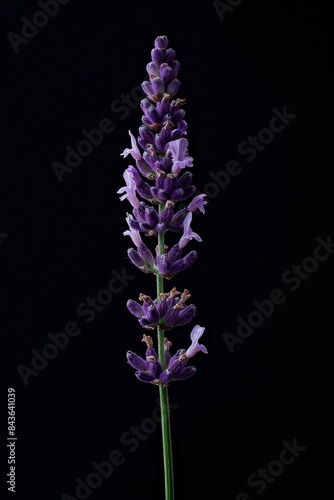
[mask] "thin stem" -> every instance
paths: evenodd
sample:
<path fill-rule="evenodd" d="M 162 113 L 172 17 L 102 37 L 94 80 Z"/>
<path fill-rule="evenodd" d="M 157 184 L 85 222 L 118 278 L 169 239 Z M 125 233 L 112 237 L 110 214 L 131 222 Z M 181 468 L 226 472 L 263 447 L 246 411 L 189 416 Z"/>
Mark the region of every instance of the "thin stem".
<path fill-rule="evenodd" d="M 171 435 L 170 416 L 169 403 L 168 388 L 161 385 L 159 387 L 161 418 L 162 434 L 163 454 L 164 468 L 165 490 L 165 500 L 174 500 L 174 490 L 173 467 L 172 448 Z M 163 370 L 166 368 L 165 354 L 164 349 L 164 331 L 157 325 L 158 354 Z M 160 299 L 160 294 L 164 292 L 163 276 L 158 273 L 156 282 L 157 286 L 157 298 Z M 158 233 L 158 246 L 160 254 L 164 253 L 164 233 Z M 163 208 L 163 205 L 159 205 L 159 214 Z"/>

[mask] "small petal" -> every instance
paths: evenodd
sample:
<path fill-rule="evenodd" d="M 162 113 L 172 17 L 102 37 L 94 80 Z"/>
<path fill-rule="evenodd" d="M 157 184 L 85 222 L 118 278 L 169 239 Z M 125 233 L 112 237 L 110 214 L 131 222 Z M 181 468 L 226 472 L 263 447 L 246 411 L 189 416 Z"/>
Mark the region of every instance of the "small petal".
<path fill-rule="evenodd" d="M 161 94 L 161 97 L 165 90 L 165 86 L 163 81 L 158 77 L 151 79 L 151 83 L 154 94 L 155 95 Z"/>
<path fill-rule="evenodd" d="M 138 252 L 140 256 L 144 259 L 146 263 L 153 266 L 154 264 L 155 266 L 155 260 L 152 253 L 148 247 L 143 243 L 138 247 Z"/>
<path fill-rule="evenodd" d="M 147 81 L 144 81 L 141 85 L 141 86 L 143 90 L 146 94 L 149 97 L 153 95 L 153 91 L 151 83 Z"/>
<path fill-rule="evenodd" d="M 130 227 L 130 221 L 132 216 L 128 215 L 126 219 L 130 229 L 126 231 L 123 232 L 123 235 L 126 236 L 130 236 L 133 242 L 136 246 L 137 248 L 142 244 L 142 240 L 139 231 L 134 229 Z"/>
<path fill-rule="evenodd" d="M 117 193 L 120 194 L 124 192 L 124 196 L 123 194 L 120 198 L 121 201 L 125 200 L 123 199 L 128 199 L 131 204 L 134 208 L 138 208 L 140 202 L 139 201 L 136 195 L 136 180 L 135 176 L 133 172 L 133 167 L 128 167 L 125 171 L 123 175 L 123 177 L 127 185 L 123 187 L 118 190 Z"/>
<path fill-rule="evenodd" d="M 164 83 L 168 85 L 176 76 L 180 67 L 180 64 L 176 61 L 175 60 L 173 64 L 174 65 L 170 66 L 166 63 L 163 63 L 160 67 L 160 72 L 161 78 L 164 82 Z"/>
<path fill-rule="evenodd" d="M 185 117 L 186 114 L 184 110 L 182 109 L 178 109 L 172 114 L 171 119 L 174 124 L 176 124 L 181 123 L 181 122 Z"/>
<path fill-rule="evenodd" d="M 167 368 L 166 370 L 165 370 L 161 373 L 159 378 L 161 383 L 165 386 L 169 384 L 169 381 L 170 383 L 173 377 L 173 371 Z"/>
<path fill-rule="evenodd" d="M 184 119 L 177 124 L 177 129 L 175 129 L 172 131 L 171 138 L 175 140 L 181 138 L 182 136 L 187 134 L 186 129 L 187 131 L 188 126 L 186 121 Z"/>
<path fill-rule="evenodd" d="M 189 186 L 189 187 L 183 190 L 184 189 L 178 189 L 173 192 L 172 201 L 180 201 L 185 200 L 192 196 L 193 196 L 196 190 L 195 186 Z"/>
<path fill-rule="evenodd" d="M 132 263 L 138 267 L 139 268 L 145 266 L 145 261 L 134 248 L 130 248 L 127 252 L 128 256 Z"/>
<path fill-rule="evenodd" d="M 188 145 L 188 140 L 184 138 L 182 138 L 171 142 L 169 146 L 173 157 L 173 160 L 183 160 L 187 151 Z"/>
<path fill-rule="evenodd" d="M 203 199 L 208 195 L 204 194 L 200 194 L 195 197 L 194 198 L 187 207 L 188 211 L 193 212 L 198 209 L 203 213 L 205 213 L 204 206 L 205 205 L 207 204 L 207 201 Z"/>
<path fill-rule="evenodd" d="M 135 301 L 133 299 L 129 299 L 127 302 L 127 307 L 132 314 L 138 318 L 142 318 L 144 315 L 144 313 L 141 306 Z"/>
<path fill-rule="evenodd" d="M 154 207 L 147 207 L 145 210 L 145 221 L 150 227 L 155 228 L 155 227 L 159 221 L 159 217 L 158 213 Z"/>
<path fill-rule="evenodd" d="M 160 318 L 159 313 L 155 305 L 150 305 L 148 308 L 146 315 L 147 320 L 149 324 L 155 324 L 159 322 Z"/>
<path fill-rule="evenodd" d="M 181 255 L 182 253 L 180 249 L 178 244 L 175 244 L 168 252 L 168 260 L 173 263 L 181 258 Z"/>
<path fill-rule="evenodd" d="M 133 158 L 137 160 L 141 159 L 141 154 L 138 148 L 135 137 L 133 135 L 130 130 L 128 131 L 131 139 L 131 148 L 126 148 L 121 154 L 124 158 L 130 154 L 131 154 Z"/>
<path fill-rule="evenodd" d="M 187 361 L 187 359 L 182 359 L 182 355 L 186 352 L 184 349 L 179 349 L 170 359 L 168 366 L 169 367 L 167 368 L 173 372 L 177 372 L 181 370 L 186 365 Z"/>
<path fill-rule="evenodd" d="M 152 260 L 151 260 L 144 258 L 139 250 L 140 246 L 137 250 L 137 251 L 133 248 L 128 249 L 127 253 L 129 258 L 131 262 L 143 272 L 146 273 L 156 273 L 156 267 L 155 262 L 152 255 Z M 141 245 L 145 246 L 144 244 Z"/>
<path fill-rule="evenodd" d="M 151 103 L 149 99 L 145 98 L 141 100 L 140 105 L 141 108 L 144 113 L 146 113 L 147 109 L 151 106 Z"/>
<path fill-rule="evenodd" d="M 193 167 L 193 158 L 187 155 L 188 140 L 184 138 L 180 138 L 182 139 L 177 139 L 169 143 L 169 148 L 173 159 L 173 163 L 172 172 L 178 174 L 182 168 L 189 167 Z"/>
<path fill-rule="evenodd" d="M 161 212 L 159 215 L 159 221 L 166 226 L 168 226 L 170 223 L 174 215 L 173 207 L 168 205 L 161 211 Z"/>
<path fill-rule="evenodd" d="M 177 381 L 182 381 L 190 378 L 191 376 L 195 375 L 197 371 L 196 367 L 192 366 L 186 366 L 178 373 L 173 376 L 172 380 Z"/>
<path fill-rule="evenodd" d="M 176 55 L 176 53 L 174 49 L 170 48 L 168 48 L 165 53 L 164 56 L 164 62 L 171 64 L 173 62 Z"/>
<path fill-rule="evenodd" d="M 146 365 L 149 372 L 154 378 L 155 379 L 159 378 L 160 373 L 162 372 L 162 368 L 157 354 L 155 350 L 155 349 L 150 348 L 152 349 L 147 349 L 146 354 Z"/>
<path fill-rule="evenodd" d="M 182 326 L 188 323 L 193 319 L 196 314 L 196 309 L 195 305 L 191 304 L 181 309 L 178 318 L 178 325 Z"/>
<path fill-rule="evenodd" d="M 201 325 L 195 325 L 191 332 L 190 337 L 192 342 L 191 346 L 187 349 L 186 354 L 187 358 L 193 357 L 197 352 L 202 351 L 202 352 L 207 354 L 208 352 L 206 348 L 203 344 L 199 344 L 198 342 L 199 338 L 204 334 L 205 328 L 200 326 Z"/>
<path fill-rule="evenodd" d="M 178 189 L 180 188 L 185 189 L 190 186 L 193 178 L 193 174 L 189 171 L 187 171 L 181 175 L 178 179 L 177 183 L 177 187 Z"/>
<path fill-rule="evenodd" d="M 148 383 L 152 383 L 156 380 L 154 376 L 153 375 L 141 372 L 136 372 L 135 375 L 140 381 Z"/>
<path fill-rule="evenodd" d="M 146 65 L 146 69 L 148 74 L 153 77 L 159 76 L 159 67 L 152 62 L 151 62 Z"/>
<path fill-rule="evenodd" d="M 169 273 L 173 275 L 183 271 L 193 265 L 196 260 L 197 256 L 197 252 L 193 250 L 184 257 L 183 258 L 178 260 L 172 264 L 169 270 Z"/>
<path fill-rule="evenodd" d="M 154 47 L 156 48 L 165 49 L 163 50 L 167 49 L 169 41 L 168 37 L 166 36 L 161 35 L 156 38 L 154 42 Z"/>
<path fill-rule="evenodd" d="M 137 370 L 145 373 L 148 371 L 147 368 L 147 362 L 141 357 L 131 351 L 127 351 L 127 358 L 128 362 L 131 366 Z"/>
<path fill-rule="evenodd" d="M 139 231 L 138 231 L 131 229 L 123 232 L 123 235 L 126 236 L 130 236 L 134 244 L 138 247 L 142 242 Z"/>
<path fill-rule="evenodd" d="M 157 44 L 158 46 L 151 51 L 151 56 L 153 63 L 159 66 L 164 62 L 164 56 L 163 49 L 160 48 L 158 42 Z"/>
<path fill-rule="evenodd" d="M 192 231 L 190 224 L 192 220 L 192 212 L 189 212 L 186 216 L 184 222 L 184 231 L 179 243 L 179 248 L 184 248 L 188 242 L 189 241 L 193 239 L 193 238 L 198 241 L 201 242 L 202 240 L 198 234 Z"/>
<path fill-rule="evenodd" d="M 176 95 L 180 88 L 181 82 L 177 79 L 175 79 L 171 81 L 167 87 L 166 92 L 168 94 L 171 96 L 172 96 Z"/>

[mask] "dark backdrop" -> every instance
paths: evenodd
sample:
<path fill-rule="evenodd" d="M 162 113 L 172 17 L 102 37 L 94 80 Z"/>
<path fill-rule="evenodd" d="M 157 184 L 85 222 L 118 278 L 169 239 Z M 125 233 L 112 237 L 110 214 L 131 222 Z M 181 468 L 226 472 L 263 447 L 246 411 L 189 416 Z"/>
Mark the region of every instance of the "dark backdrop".
<path fill-rule="evenodd" d="M 309 2 L 240 1 L 220 2 L 82 2 L 44 2 L 14 0 L 1 2 L 1 187 L 0 204 L 1 330 L 2 497 L 13 498 L 6 485 L 8 471 L 7 388 L 15 388 L 15 445 L 16 499 L 61 500 L 74 498 L 160 500 L 164 499 L 161 441 L 157 407 L 158 388 L 138 382 L 124 355 L 128 349 L 143 354 L 142 330 L 125 306 L 129 298 L 137 299 L 139 292 L 155 295 L 155 280 L 130 264 L 126 252 L 131 240 L 122 236 L 128 204 L 119 200 L 118 189 L 124 184 L 122 175 L 130 160 L 119 155 L 129 144 L 129 128 L 135 135 L 141 123 L 140 89 L 156 36 L 167 35 L 180 63 L 181 97 L 186 98 L 189 150 L 194 159 L 194 185 L 209 196 L 205 214 L 195 215 L 192 226 L 204 241 L 191 241 L 186 248 L 198 250 L 197 262 L 166 285 L 189 289 L 198 314 L 192 324 L 169 333 L 175 349 L 189 346 L 189 331 L 196 323 L 206 327 L 202 340 L 209 351 L 192 359 L 198 373 L 190 380 L 170 385 L 176 499 L 276 500 L 328 498 L 332 470 L 329 416 L 333 295 L 333 235 L 331 167 L 331 117 L 327 111 L 330 100 L 329 8 Z M 104 126 L 103 140 L 83 152 L 68 169 L 66 155 L 78 147 L 88 131 Z M 94 311 L 87 298 L 107 300 L 102 290 L 118 275 L 112 297 Z M 234 176 L 226 175 L 234 160 Z M 67 342 L 61 331 L 72 335 Z"/>

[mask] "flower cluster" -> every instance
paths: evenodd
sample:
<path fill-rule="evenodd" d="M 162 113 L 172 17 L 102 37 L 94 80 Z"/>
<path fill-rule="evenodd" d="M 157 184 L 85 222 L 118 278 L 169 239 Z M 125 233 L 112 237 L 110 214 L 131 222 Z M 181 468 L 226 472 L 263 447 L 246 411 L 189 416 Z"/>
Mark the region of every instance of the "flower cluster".
<path fill-rule="evenodd" d="M 193 175 L 188 169 L 193 167 L 193 159 L 188 153 L 187 126 L 184 109 L 185 99 L 175 98 L 181 85 L 177 75 L 181 64 L 175 59 L 175 51 L 168 47 L 169 41 L 166 36 L 160 36 L 155 39 L 154 47 L 151 52 L 151 60 L 146 67 L 149 80 L 142 83 L 142 87 L 147 97 L 141 100 L 142 121 L 137 138 L 129 131 L 131 146 L 121 153 L 124 159 L 130 155 L 133 160 L 122 175 L 126 184 L 117 191 L 121 200 L 126 200 L 130 203 L 132 211 L 127 213 L 126 220 L 128 228 L 123 234 L 131 238 L 133 245 L 127 252 L 130 261 L 144 273 L 152 273 L 158 277 L 169 280 L 192 265 L 198 256 L 195 250 L 185 253 L 185 248 L 190 240 L 203 241 L 191 227 L 193 212 L 198 211 L 205 214 L 206 194 L 197 194 L 197 189 L 192 183 Z M 167 330 L 189 323 L 194 317 L 196 310 L 195 305 L 185 305 L 185 301 L 191 296 L 186 289 L 182 294 L 174 288 L 168 293 L 161 293 L 157 299 L 153 300 L 147 295 L 140 293 L 139 300 L 142 304 L 129 299 L 127 306 L 143 328 Z M 128 362 L 138 369 L 138 379 L 152 382 L 158 380 L 165 385 L 171 380 L 180 380 L 183 374 L 192 374 L 194 370 L 184 370 L 188 358 L 185 353 L 179 352 L 168 360 L 168 366 L 172 363 L 171 368 L 161 371 L 167 362 L 167 357 L 162 364 L 152 350 L 152 339 L 149 344 L 146 362 L 132 353 L 128 354 Z M 146 243 L 147 238 L 158 237 L 158 242 L 168 231 L 173 233 L 182 232 L 179 242 L 169 248 L 165 243 L 156 245 L 152 251 Z M 166 355 L 169 356 L 169 342 L 167 342 Z M 179 209 L 179 202 L 183 202 L 183 207 Z"/>
<path fill-rule="evenodd" d="M 199 344 L 199 339 L 204 332 L 204 328 L 197 325 L 192 329 L 191 336 L 192 344 L 187 350 L 183 349 L 179 349 L 172 357 L 170 353 L 171 342 L 166 337 L 164 340 L 164 351 L 166 368 L 163 370 L 157 354 L 153 346 L 153 341 L 151 336 L 144 335 L 142 340 L 146 343 L 147 346 L 145 359 L 130 351 L 127 352 L 127 359 L 129 364 L 136 369 L 136 377 L 143 382 L 166 386 L 172 381 L 181 381 L 189 378 L 197 372 L 196 367 L 187 365 L 189 358 L 193 357 L 197 352 L 201 351 L 207 354 L 207 349 L 203 344 Z"/>
<path fill-rule="evenodd" d="M 147 329 L 154 329 L 158 324 L 162 330 L 169 330 L 177 326 L 181 326 L 191 321 L 195 315 L 196 309 L 194 305 L 185 306 L 185 301 L 191 297 L 187 289 L 181 294 L 174 288 L 168 293 L 164 293 L 160 294 L 160 298 L 153 301 L 150 296 L 148 296 L 140 293 L 139 300 L 144 302 L 142 306 L 131 299 L 127 302 L 128 310 L 138 318 L 141 326 Z"/>

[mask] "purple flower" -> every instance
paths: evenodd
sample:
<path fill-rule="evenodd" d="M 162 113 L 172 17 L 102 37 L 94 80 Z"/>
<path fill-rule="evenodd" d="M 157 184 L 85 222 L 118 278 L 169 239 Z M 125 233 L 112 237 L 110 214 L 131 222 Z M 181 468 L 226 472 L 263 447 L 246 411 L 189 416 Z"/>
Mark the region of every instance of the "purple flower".
<path fill-rule="evenodd" d="M 167 386 L 170 382 L 175 381 L 181 381 L 185 380 L 189 378 L 195 374 L 197 370 L 194 366 L 187 366 L 188 359 L 185 354 L 185 349 L 179 349 L 174 356 L 171 357 L 167 368 L 160 374 L 159 379 L 163 386 Z"/>
<path fill-rule="evenodd" d="M 127 352 L 127 358 L 128 364 L 132 366 L 136 371 L 135 375 L 140 381 L 157 385 L 167 386 L 174 381 L 182 381 L 187 379 L 194 375 L 197 371 L 195 367 L 187 365 L 188 361 L 185 349 L 180 349 L 172 357 L 169 352 L 171 344 L 166 337 L 165 340 L 165 363 L 167 367 L 163 371 L 162 365 L 154 348 L 153 347 L 153 341 L 151 337 L 144 335 L 142 340 L 146 343 L 147 347 L 145 355 L 145 359 L 130 351 Z"/>
<path fill-rule="evenodd" d="M 158 233 L 163 233 L 167 230 L 172 219 L 174 214 L 173 208 L 174 204 L 171 202 L 167 202 L 164 209 L 160 213 L 153 207 L 148 205 L 144 202 L 141 202 L 137 208 L 133 210 L 133 215 L 129 222 L 130 227 L 143 232 L 150 236 L 154 235 Z"/>
<path fill-rule="evenodd" d="M 170 142 L 169 145 L 170 153 L 171 151 L 173 161 L 172 172 L 177 174 L 184 168 L 193 166 L 193 158 L 187 155 L 188 139 L 182 138 Z"/>
<path fill-rule="evenodd" d="M 126 184 L 117 191 L 122 202 L 126 198 L 131 206 L 131 213 L 126 213 L 128 228 L 123 234 L 130 237 L 134 245 L 127 249 L 128 260 L 144 273 L 157 275 L 158 297 L 154 300 L 148 295 L 140 294 L 138 302 L 131 299 L 127 301 L 127 308 L 137 319 L 141 327 L 147 330 L 157 330 L 159 342 L 162 342 L 160 333 L 190 323 L 196 315 L 196 307 L 185 302 L 191 297 L 187 289 L 181 293 L 174 288 L 168 293 L 159 293 L 163 288 L 163 280 L 170 280 L 177 274 L 189 268 L 197 260 L 197 252 L 193 250 L 187 253 L 183 250 L 190 240 L 202 241 L 201 237 L 191 229 L 193 213 L 198 211 L 205 214 L 206 195 L 199 192 L 193 184 L 193 175 L 190 170 L 193 166 L 194 160 L 189 154 L 188 149 L 186 113 L 184 107 L 186 100 L 177 96 L 181 86 L 178 76 L 180 66 L 166 36 L 158 36 L 151 51 L 151 59 L 146 66 L 147 77 L 141 86 L 146 96 L 139 103 L 142 114 L 137 136 L 128 130 L 132 145 L 122 151 L 121 156 L 125 159 L 129 154 L 133 159 L 133 165 L 129 165 L 123 175 Z M 143 339 L 147 347 L 145 357 L 141 357 L 131 351 L 127 352 L 127 361 L 136 371 L 136 377 L 141 381 L 152 384 L 166 386 L 173 381 L 186 380 L 196 372 L 196 368 L 188 365 L 188 360 L 199 351 L 207 353 L 206 347 L 198 342 L 204 331 L 204 327 L 197 325 L 192 329 L 190 336 L 192 342 L 188 350 L 180 349 L 172 355 L 170 351 L 171 343 L 165 338 L 164 351 L 164 359 L 159 359 L 151 337 L 144 335 Z M 179 243 L 174 241 L 171 247 L 167 246 L 169 233 L 180 233 Z M 154 246 L 152 252 L 144 239 L 158 239 Z M 160 356 L 162 346 L 158 345 Z"/>
<path fill-rule="evenodd" d="M 192 343 L 185 353 L 187 358 L 190 358 L 194 356 L 197 352 L 202 351 L 202 352 L 207 354 L 208 352 L 206 348 L 203 344 L 199 344 L 198 342 L 199 338 L 204 334 L 205 328 L 198 325 L 195 325 L 191 332 L 190 336 Z"/>
<path fill-rule="evenodd" d="M 198 209 L 201 211 L 199 212 L 205 213 L 205 211 L 204 207 L 207 203 L 207 201 L 203 199 L 208 195 L 204 194 L 200 194 L 193 198 L 193 199 L 189 204 L 187 208 L 187 209 L 189 212 L 193 212 L 197 210 Z"/>
<path fill-rule="evenodd" d="M 124 172 L 123 177 L 127 185 L 121 188 L 117 191 L 118 194 L 125 193 L 120 198 L 121 201 L 125 200 L 123 199 L 128 199 L 131 204 L 134 208 L 138 208 L 140 203 L 136 196 L 136 184 L 135 177 L 131 169 L 131 167 L 130 167 Z"/>
<path fill-rule="evenodd" d="M 133 135 L 130 130 L 128 131 L 131 139 L 131 148 L 126 148 L 121 154 L 124 158 L 129 155 L 130 153 L 135 160 L 140 160 L 141 158 L 141 154 L 138 148 L 135 137 Z"/>
<path fill-rule="evenodd" d="M 175 275 L 191 266 L 195 261 L 197 257 L 197 252 L 193 250 L 187 254 L 182 258 L 182 250 L 178 244 L 175 244 L 168 252 L 161 255 L 157 255 L 156 260 L 156 267 L 158 271 L 163 277 L 167 279 L 171 279 Z"/>
<path fill-rule="evenodd" d="M 194 317 L 196 313 L 196 309 L 193 304 L 185 306 L 185 302 L 191 297 L 187 289 L 181 295 L 174 286 L 171 292 L 161 294 L 160 298 L 153 301 L 149 295 L 140 294 L 139 299 L 144 304 L 142 305 L 132 299 L 128 299 L 127 306 L 130 312 L 139 319 L 139 324 L 144 328 L 152 330 L 157 326 L 164 330 L 170 330 L 176 327 L 189 323 Z"/>
<path fill-rule="evenodd" d="M 184 220 L 184 225 L 183 223 L 184 230 L 183 234 L 180 240 L 179 245 L 180 248 L 184 248 L 188 242 L 189 241 L 193 239 L 193 238 L 200 242 L 203 240 L 200 237 L 197 233 L 193 232 L 190 226 L 192 219 L 192 214 L 190 211 L 186 216 Z"/>
<path fill-rule="evenodd" d="M 146 67 L 150 79 L 142 84 L 147 96 L 140 103 L 143 112 L 142 123 L 139 128 L 138 144 L 144 150 L 142 155 L 134 135 L 129 131 L 131 139 L 131 148 L 126 148 L 121 155 L 125 158 L 129 153 L 136 161 L 136 167 L 127 167 L 132 175 L 128 175 L 127 185 L 119 191 L 126 194 L 120 199 L 128 198 L 134 209 L 139 209 L 137 195 L 154 205 L 165 205 L 168 201 L 175 202 L 187 200 L 194 196 L 196 189 L 191 183 L 193 177 L 189 171 L 179 176 L 182 170 L 193 166 L 193 158 L 187 153 L 188 141 L 185 137 L 187 126 L 185 119 L 185 112 L 182 108 L 186 101 L 181 98 L 173 99 L 174 95 L 179 91 L 180 83 L 177 77 L 180 64 L 175 58 L 175 51 L 168 47 L 168 37 L 157 37 L 154 48 L 151 53 L 152 60 Z M 202 213 L 205 203 L 202 198 L 206 195 L 200 195 L 189 201 L 189 211 L 195 211 L 198 207 Z M 163 225 L 157 229 L 152 227 L 148 229 L 158 233 L 165 230 Z M 171 230 L 182 230 L 182 226 L 177 228 L 172 224 Z M 147 222 L 139 219 L 138 223 Z M 145 182 L 141 176 L 147 179 Z"/>
<path fill-rule="evenodd" d="M 146 273 L 152 273 L 163 276 L 164 278 L 169 280 L 177 274 L 183 271 L 192 265 L 195 261 L 197 257 L 197 252 L 193 250 L 182 257 L 182 250 L 177 243 L 168 251 L 167 246 L 165 253 L 160 255 L 157 246 L 156 251 L 156 256 L 154 257 L 151 251 L 140 239 L 139 232 L 134 229 L 132 229 L 126 232 L 127 235 L 131 236 L 137 247 L 136 249 L 132 248 L 132 247 L 127 250 L 128 256 L 132 263 L 142 271 Z"/>
<path fill-rule="evenodd" d="M 190 184 L 192 177 L 190 173 L 191 172 L 187 172 L 188 175 L 184 175 L 183 177 L 179 178 L 174 177 L 174 174 L 166 174 L 162 171 L 159 171 L 159 175 L 156 179 L 155 184 L 151 189 L 152 195 L 152 199 L 157 203 L 165 204 L 168 200 L 174 202 L 187 199 L 193 195 L 196 190 L 195 186 L 191 185 Z"/>
<path fill-rule="evenodd" d="M 138 379 L 144 382 L 159 384 L 159 379 L 162 369 L 158 356 L 153 346 L 153 342 L 151 337 L 144 335 L 142 340 L 146 342 L 147 347 L 146 352 L 146 360 L 131 351 L 127 351 L 127 358 L 128 362 L 131 366 L 137 370 L 136 375 Z"/>
<path fill-rule="evenodd" d="M 123 235 L 126 236 L 130 236 L 134 244 L 138 247 L 142 244 L 141 236 L 140 235 L 139 231 L 132 229 L 131 226 L 130 229 L 123 232 Z M 130 215 L 128 215 L 126 219 L 127 222 L 129 226 L 130 226 Z"/>
<path fill-rule="evenodd" d="M 141 270 L 146 273 L 153 273 L 157 274 L 158 272 L 156 265 L 156 262 L 153 256 L 151 251 L 149 249 L 144 243 L 140 243 L 137 248 L 137 251 L 133 248 L 128 249 L 128 256 L 133 264 L 137 266 Z"/>

